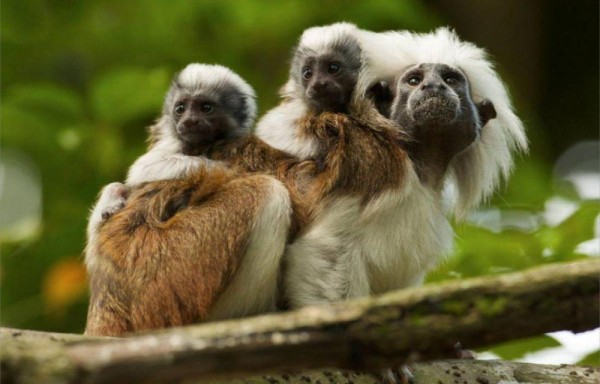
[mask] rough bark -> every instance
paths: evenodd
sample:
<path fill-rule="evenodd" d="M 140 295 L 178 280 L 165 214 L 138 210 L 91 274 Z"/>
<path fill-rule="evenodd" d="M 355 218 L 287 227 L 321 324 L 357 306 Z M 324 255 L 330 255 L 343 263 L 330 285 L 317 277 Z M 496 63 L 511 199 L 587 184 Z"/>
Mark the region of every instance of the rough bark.
<path fill-rule="evenodd" d="M 221 379 L 277 371 L 301 371 L 331 367 L 338 369 L 376 370 L 383 367 L 452 356 L 454 345 L 458 340 L 467 348 L 477 348 L 504 341 L 560 330 L 585 331 L 599 326 L 600 261 L 589 260 L 575 263 L 544 266 L 521 273 L 473 279 L 394 292 L 382 296 L 351 301 L 329 306 L 310 308 L 287 313 L 166 330 L 127 338 L 90 341 L 75 335 L 61 335 L 2 329 L 2 382 L 25 383 L 36 382 L 76 383 L 127 383 L 163 380 L 169 382 L 187 379 Z M 532 382 L 553 382 L 545 376 L 557 374 L 567 384 L 563 371 L 555 367 L 532 368 L 527 365 L 499 363 L 507 379 L 520 375 Z M 373 382 L 373 377 L 349 372 L 324 371 L 287 376 L 305 382 Z M 487 362 L 463 362 L 452 362 L 448 369 L 453 378 L 436 376 L 443 383 L 474 382 Z M 421 382 L 432 382 L 425 372 L 447 362 L 416 365 L 417 378 L 422 374 Z M 580 381 L 598 374 L 597 370 L 574 369 L 567 374 Z M 239 382 L 285 382 L 285 375 L 256 380 Z M 491 384 L 496 379 L 480 376 Z"/>

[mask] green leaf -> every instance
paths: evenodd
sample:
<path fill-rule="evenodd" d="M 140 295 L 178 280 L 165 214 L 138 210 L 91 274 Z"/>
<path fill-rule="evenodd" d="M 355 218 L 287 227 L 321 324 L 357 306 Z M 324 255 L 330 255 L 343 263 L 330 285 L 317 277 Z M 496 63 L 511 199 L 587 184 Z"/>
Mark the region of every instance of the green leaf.
<path fill-rule="evenodd" d="M 20 110 L 29 115 L 39 116 L 46 124 L 63 124 L 67 122 L 77 121 L 83 117 L 84 113 L 84 108 L 79 95 L 74 91 L 70 89 L 50 84 L 30 84 L 16 85 L 11 87 L 5 100 L 7 106 Z"/>
<path fill-rule="evenodd" d="M 577 363 L 577 365 L 587 366 L 591 366 L 600 367 L 600 350 L 591 353 L 586 356 Z"/>
<path fill-rule="evenodd" d="M 129 68 L 110 72 L 102 77 L 93 85 L 91 93 L 91 103 L 95 116 L 103 122 L 115 124 L 121 124 L 134 119 L 139 119 L 149 116 L 156 116 L 160 114 L 162 102 L 168 87 L 171 76 L 170 72 L 163 68 L 148 70 Z"/>
<path fill-rule="evenodd" d="M 560 224 L 557 228 L 562 235 L 562 242 L 556 248 L 557 257 L 555 261 L 561 261 L 567 258 L 581 242 L 594 238 L 594 225 L 596 218 L 600 213 L 600 205 L 595 201 L 589 201 L 583 203 L 578 211 L 577 211 L 570 217 Z"/>
<path fill-rule="evenodd" d="M 549 336 L 544 335 L 527 339 L 519 340 L 501 344 L 489 350 L 491 352 L 506 360 L 514 360 L 523 357 L 525 354 L 543 349 L 561 346 L 560 342 Z"/>

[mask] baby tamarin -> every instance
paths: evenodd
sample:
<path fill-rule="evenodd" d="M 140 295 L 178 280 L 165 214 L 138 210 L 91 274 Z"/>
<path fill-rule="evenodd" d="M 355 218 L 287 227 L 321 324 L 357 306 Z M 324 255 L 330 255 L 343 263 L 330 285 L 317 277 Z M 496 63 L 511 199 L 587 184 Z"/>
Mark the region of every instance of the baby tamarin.
<path fill-rule="evenodd" d="M 146 182 L 182 178 L 188 176 L 201 167 L 217 167 L 222 165 L 202 155 L 218 140 L 240 137 L 248 133 L 254 121 L 256 113 L 255 93 L 251 86 L 238 75 L 227 68 L 219 65 L 194 64 L 187 66 L 175 77 L 164 101 L 162 115 L 155 125 L 150 128 L 150 147 L 147 153 L 138 158 L 130 168 L 125 184 L 111 183 L 104 188 L 89 220 L 88 229 L 88 242 L 93 243 L 96 227 L 125 204 L 129 188 Z"/>
<path fill-rule="evenodd" d="M 325 111 L 346 112 L 356 84 L 362 63 L 362 51 L 357 37 L 358 27 L 348 23 L 338 23 L 327 26 L 308 28 L 302 35 L 298 44 L 293 53 L 289 79 L 281 90 L 282 102 L 258 121 L 255 134 L 271 146 L 302 159 L 314 157 L 319 149 L 315 140 L 297 128 L 305 116 Z"/>
<path fill-rule="evenodd" d="M 90 280 L 91 294 L 86 335 L 114 335 L 146 329 L 185 324 L 209 318 L 229 318 L 274 310 L 280 261 L 290 228 L 292 205 L 289 192 L 282 183 L 267 174 L 277 174 L 279 165 L 285 170 L 287 157 L 254 138 L 243 136 L 251 126 L 255 114 L 254 91 L 240 77 L 224 67 L 193 64 L 186 67 L 175 79 L 166 97 L 162 116 L 151 129 L 151 149 L 136 161 L 130 169 L 126 184 L 114 183 L 104 189 L 90 218 L 86 259 Z M 218 158 L 228 161 L 227 154 L 237 157 L 227 165 L 208 159 L 207 155 Z M 265 171 L 263 175 L 245 175 L 240 170 Z"/>

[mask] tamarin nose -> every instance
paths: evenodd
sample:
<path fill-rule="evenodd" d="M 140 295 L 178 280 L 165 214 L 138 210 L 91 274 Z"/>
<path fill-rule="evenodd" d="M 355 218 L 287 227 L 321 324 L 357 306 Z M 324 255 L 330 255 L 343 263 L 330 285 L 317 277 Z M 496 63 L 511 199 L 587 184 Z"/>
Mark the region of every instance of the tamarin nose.
<path fill-rule="evenodd" d="M 198 123 L 198 120 L 194 119 L 188 119 L 184 121 L 183 124 L 186 128 L 191 128 L 195 127 Z"/>
<path fill-rule="evenodd" d="M 313 86 L 315 90 L 319 91 L 327 89 L 329 85 L 329 82 L 327 81 L 316 81 Z"/>
<path fill-rule="evenodd" d="M 424 82 L 422 85 L 422 89 L 424 90 L 439 91 L 443 91 L 444 89 L 444 85 L 440 82 L 436 82 L 430 81 L 432 82 Z"/>

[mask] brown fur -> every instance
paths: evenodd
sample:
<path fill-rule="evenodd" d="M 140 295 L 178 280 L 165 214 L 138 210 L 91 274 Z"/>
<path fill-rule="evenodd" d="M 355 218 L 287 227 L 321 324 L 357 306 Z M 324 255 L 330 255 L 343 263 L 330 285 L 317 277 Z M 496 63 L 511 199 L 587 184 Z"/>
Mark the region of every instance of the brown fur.
<path fill-rule="evenodd" d="M 208 176 L 202 171 L 190 179 L 150 183 L 134 191 L 125 208 L 109 219 L 100 231 L 97 252 L 100 261 L 91 276 L 91 296 L 86 335 L 117 335 L 122 333 L 162 327 L 187 324 L 205 318 L 209 308 L 235 273 L 249 237 L 252 223 L 264 202 L 260 198 L 267 196 L 268 180 L 262 174 L 235 178 L 232 173 L 217 171 Z M 173 201 L 182 199 L 187 200 L 185 209 L 177 212 L 176 217 L 165 211 Z M 230 207 L 237 207 L 232 213 Z"/>
<path fill-rule="evenodd" d="M 401 188 L 406 169 L 408 158 L 404 149 L 408 140 L 402 129 L 380 115 L 369 100 L 351 105 L 351 115 L 338 114 L 329 112 L 307 118 L 304 123 L 326 146 L 323 151 L 323 162 L 326 171 L 316 179 L 321 185 L 311 190 L 318 195 L 321 190 L 329 190 L 336 195 L 350 195 L 362 197 L 363 202 L 367 203 L 386 190 Z M 317 201 L 318 197 L 313 197 L 311 201 Z"/>
<path fill-rule="evenodd" d="M 253 228 L 252 223 L 264 204 L 270 177 L 274 176 L 285 184 L 292 199 L 294 214 L 292 233 L 300 232 L 318 211 L 325 208 L 328 196 L 349 195 L 361 196 L 365 203 L 388 189 L 401 188 L 404 173 L 410 164 L 404 149 L 406 138 L 402 131 L 378 114 L 369 102 L 352 107 L 354 117 L 330 112 L 307 116 L 299 128 L 319 139 L 321 150 L 320 159 L 300 161 L 270 147 L 258 138 L 250 136 L 218 143 L 207 152 L 208 157 L 226 162 L 231 169 L 214 168 L 199 171 L 186 179 L 148 183 L 132 191 L 126 206 L 105 222 L 99 230 L 97 247 L 91 251 L 97 255 L 97 261 L 91 269 L 91 295 L 86 335 L 119 335 L 123 333 L 192 323 L 206 319 L 211 307 L 236 273 Z"/>

